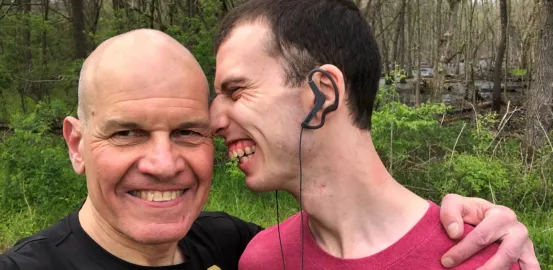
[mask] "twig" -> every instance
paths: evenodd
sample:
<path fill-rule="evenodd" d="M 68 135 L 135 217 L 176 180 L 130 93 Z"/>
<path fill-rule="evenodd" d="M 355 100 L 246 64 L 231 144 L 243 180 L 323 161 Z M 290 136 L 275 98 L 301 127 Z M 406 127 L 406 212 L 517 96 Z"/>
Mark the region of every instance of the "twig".
<path fill-rule="evenodd" d="M 63 14 L 59 11 L 54 8 L 53 8 L 50 6 L 48 7 L 50 11 L 52 11 L 57 14 L 61 16 L 63 18 L 69 21 L 71 21 L 71 18 L 68 17 L 64 14 Z"/>
<path fill-rule="evenodd" d="M 492 196 L 493 204 L 496 204 L 496 200 L 494 192 L 490 182 L 488 181 L 490 191 Z"/>
<path fill-rule="evenodd" d="M 475 107 L 471 102 L 467 102 L 469 105 L 473 107 L 473 111 L 475 115 L 475 122 L 477 130 L 477 133 L 479 133 L 478 119 L 478 115 Z"/>
<path fill-rule="evenodd" d="M 392 120 L 391 124 L 390 137 L 390 169 L 390 173 L 392 173 L 393 163 L 393 129 L 394 125 L 392 124 L 394 123 Z"/>
<path fill-rule="evenodd" d="M 464 123 L 462 128 L 459 134 L 458 135 L 454 145 L 451 153 L 451 158 L 449 159 L 453 160 L 454 153 L 456 146 L 463 131 L 466 125 L 466 123 Z"/>
<path fill-rule="evenodd" d="M 12 2 L 6 11 L 1 17 L 0 15 L 0 20 L 2 19 L 7 15 L 11 8 L 14 4 L 16 1 L 12 1 Z M 3 0 L 2 3 L 3 5 Z"/>
<path fill-rule="evenodd" d="M 543 169 L 546 166 L 541 166 L 541 173 L 544 180 L 544 196 L 542 205 L 545 205 L 547 196 L 548 186 L 548 182 Z"/>
<path fill-rule="evenodd" d="M 19 77 L 15 75 L 14 76 L 14 77 L 23 81 L 33 83 L 51 82 L 56 82 L 66 80 L 66 78 L 69 76 L 63 75 L 58 76 L 59 79 L 55 80 L 32 80 L 24 78 Z"/>
<path fill-rule="evenodd" d="M 496 134 L 493 139 L 490 143 L 486 148 L 485 151 L 489 150 L 488 149 L 497 138 L 507 123 L 512 117 L 516 111 L 518 111 L 517 107 L 516 109 L 511 112 L 510 113 L 509 117 L 505 120 L 506 117 L 508 113 L 509 115 L 510 100 L 507 105 L 507 110 L 502 119 L 499 125 L 500 128 Z"/>
<path fill-rule="evenodd" d="M 492 156 L 495 156 L 495 153 L 499 145 L 504 138 L 500 138 L 498 142 L 494 148 L 493 153 L 492 151 Z"/>
<path fill-rule="evenodd" d="M 542 131 L 543 131 L 546 138 L 552 150 L 553 153 L 553 145 L 551 141 L 548 136 L 547 132 L 543 126 L 539 118 L 539 114 L 538 116 L 538 120 L 537 118 L 539 124 L 542 129 Z"/>

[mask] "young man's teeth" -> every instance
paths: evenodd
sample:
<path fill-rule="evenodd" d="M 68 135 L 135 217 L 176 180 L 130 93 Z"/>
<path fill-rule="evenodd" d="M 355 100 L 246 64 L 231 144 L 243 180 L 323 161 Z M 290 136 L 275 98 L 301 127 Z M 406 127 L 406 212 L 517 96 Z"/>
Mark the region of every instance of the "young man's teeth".
<path fill-rule="evenodd" d="M 179 190 L 177 191 L 131 191 L 130 193 L 134 196 L 140 198 L 144 200 L 160 202 L 173 200 L 182 195 L 184 191 L 185 190 Z"/>
<path fill-rule="evenodd" d="M 249 155 L 255 153 L 256 146 L 254 145 L 250 147 L 246 147 L 243 149 L 240 148 L 233 151 L 229 152 L 229 157 L 230 159 L 237 158 L 242 162 L 246 161 L 250 158 L 249 157 L 245 155 Z"/>

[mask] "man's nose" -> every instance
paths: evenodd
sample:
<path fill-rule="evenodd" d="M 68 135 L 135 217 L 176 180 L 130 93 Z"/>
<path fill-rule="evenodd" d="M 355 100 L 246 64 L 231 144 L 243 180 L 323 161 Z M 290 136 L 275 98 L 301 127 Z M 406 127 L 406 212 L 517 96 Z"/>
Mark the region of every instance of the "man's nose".
<path fill-rule="evenodd" d="M 227 112 L 229 105 L 228 103 L 222 95 L 218 95 L 213 101 L 210 107 L 210 115 L 211 127 L 214 136 L 224 136 L 225 131 L 228 127 L 230 122 L 228 117 Z"/>
<path fill-rule="evenodd" d="M 186 166 L 186 162 L 183 156 L 181 156 L 172 142 L 168 136 L 161 138 L 159 136 L 156 138 L 152 137 L 150 142 L 146 149 L 146 153 L 143 158 L 139 161 L 138 166 L 139 171 L 145 174 L 148 174 L 153 176 L 160 180 L 169 180 L 177 175 L 184 170 Z"/>

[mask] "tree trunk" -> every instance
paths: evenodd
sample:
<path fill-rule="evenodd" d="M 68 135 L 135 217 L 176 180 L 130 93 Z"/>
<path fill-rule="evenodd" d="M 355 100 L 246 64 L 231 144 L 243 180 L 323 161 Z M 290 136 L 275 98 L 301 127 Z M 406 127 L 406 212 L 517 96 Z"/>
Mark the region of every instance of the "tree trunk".
<path fill-rule="evenodd" d="M 501 79 L 502 65 L 505 52 L 506 48 L 506 43 L 507 35 L 506 37 L 507 17 L 507 5 L 506 0 L 500 0 L 499 4 L 500 4 L 501 30 L 501 38 L 497 50 L 497 54 L 495 59 L 494 76 L 494 83 L 492 99 L 493 101 L 492 105 L 492 109 L 499 114 L 501 103 Z"/>
<path fill-rule="evenodd" d="M 526 149 L 531 151 L 536 150 L 543 146 L 546 142 L 551 143 L 551 139 L 547 133 L 553 128 L 553 0 L 543 0 L 540 10 L 542 21 L 538 38 L 537 53 L 537 62 L 535 76 L 536 80 L 530 89 L 528 94 L 527 109 L 527 119 L 524 140 Z"/>
<path fill-rule="evenodd" d="M 418 107 L 421 105 L 420 92 L 422 78 L 420 77 L 422 76 L 421 71 L 421 57 L 422 45 L 421 32 L 422 24 L 421 26 L 420 5 L 420 0 L 416 0 L 416 15 L 418 27 L 417 28 L 417 50 L 416 48 L 417 54 L 417 81 L 415 93 L 415 106 Z"/>
<path fill-rule="evenodd" d="M 441 102 L 442 98 L 442 91 L 444 83 L 445 77 L 445 70 L 446 60 L 448 57 L 447 55 L 450 49 L 451 42 L 454 32 L 457 19 L 457 10 L 460 0 L 449 0 L 449 10 L 445 17 L 449 18 L 448 27 L 447 31 L 443 35 L 438 42 L 438 47 L 437 52 L 439 57 L 438 62 L 437 68 L 435 68 L 435 75 L 432 92 L 432 102 Z"/>
<path fill-rule="evenodd" d="M 439 58 L 438 49 L 441 37 L 442 37 L 442 27 L 441 16 L 442 4 L 442 0 L 437 0 L 436 10 L 434 14 L 435 18 L 434 19 L 434 24 L 436 28 L 436 32 L 435 30 L 436 36 L 431 37 L 433 41 L 435 39 L 439 41 L 437 42 L 436 42 L 435 46 L 432 47 L 432 64 L 434 71 L 434 78 L 436 75 L 436 71 L 438 66 Z M 431 42 L 431 44 L 435 44 L 433 43 Z"/>
<path fill-rule="evenodd" d="M 539 9 L 538 10 L 539 4 L 535 3 L 531 15 L 530 13 L 530 18 L 526 28 L 526 30 L 523 34 L 521 45 L 521 57 L 520 61 L 522 69 L 529 69 L 528 56 L 531 50 L 531 41 L 534 36 L 536 18 L 538 17 Z"/>
<path fill-rule="evenodd" d="M 85 29 L 83 7 L 83 0 L 71 0 L 72 16 L 73 30 L 73 34 L 75 50 L 75 59 L 82 59 L 86 58 L 87 53 L 85 35 L 84 31 Z"/>
<path fill-rule="evenodd" d="M 387 43 L 386 38 L 382 38 L 381 40 L 382 56 L 383 54 L 384 66 L 385 74 L 389 74 L 390 73 L 389 66 L 389 55 Z M 378 24 L 380 33 L 384 34 L 384 30 L 382 14 L 381 13 L 380 6 L 377 6 L 378 11 L 377 11 L 379 19 L 379 20 Z"/>
<path fill-rule="evenodd" d="M 48 62 L 47 51 L 48 44 L 47 41 L 47 35 L 46 30 L 43 30 L 42 35 L 42 61 L 43 69 L 42 73 L 45 74 L 49 74 Z M 40 84 L 39 88 L 39 92 L 40 92 L 42 97 L 40 98 L 45 97 L 47 102 L 51 101 L 50 100 L 50 95 L 49 86 L 41 84 Z M 43 17 L 45 22 L 49 20 L 49 0 L 42 0 L 43 8 Z"/>
<path fill-rule="evenodd" d="M 30 20 L 31 4 L 31 0 L 25 0 L 21 1 L 24 18 L 23 43 L 23 48 L 24 68 L 22 73 L 25 77 L 29 77 L 32 69 L 31 39 L 31 24 Z M 26 100 L 26 94 L 29 87 L 29 83 L 24 81 L 23 85 L 18 86 L 18 91 L 20 99 L 22 109 L 23 113 L 27 113 Z"/>
<path fill-rule="evenodd" d="M 412 2 L 408 0 L 407 5 L 407 21 L 408 25 L 407 30 L 407 47 L 408 49 L 406 50 L 407 56 L 407 62 L 405 68 L 406 73 L 408 77 L 412 77 L 412 70 L 413 62 L 412 58 L 413 52 L 412 48 L 413 46 L 413 38 L 414 26 L 412 12 Z"/>
<path fill-rule="evenodd" d="M 393 47 L 392 52 L 393 53 L 392 57 L 392 61 L 394 65 L 398 63 L 398 58 L 400 58 L 400 53 L 402 53 L 399 48 L 403 47 L 404 41 L 404 34 L 405 18 L 405 14 L 406 0 L 402 0 L 400 9 L 398 22 L 396 26 L 396 30 L 395 34 Z"/>

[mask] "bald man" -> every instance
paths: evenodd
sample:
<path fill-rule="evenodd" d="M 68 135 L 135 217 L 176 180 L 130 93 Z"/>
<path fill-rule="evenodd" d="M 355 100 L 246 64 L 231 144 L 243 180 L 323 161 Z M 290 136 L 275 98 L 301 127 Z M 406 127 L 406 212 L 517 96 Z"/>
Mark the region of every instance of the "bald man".
<path fill-rule="evenodd" d="M 159 31 L 142 29 L 120 35 L 103 42 L 85 61 L 80 75 L 78 119 L 68 116 L 64 121 L 63 135 L 68 146 L 71 163 L 76 173 L 86 175 L 88 196 L 80 209 L 64 217 L 61 221 L 34 235 L 21 240 L 12 248 L 0 256 L 0 269 L 155 269 L 237 269 L 240 257 L 250 241 L 263 228 L 220 212 L 201 212 L 207 198 L 211 182 L 214 153 L 208 111 L 208 83 L 199 65 L 190 52 L 172 38 Z M 489 203 L 458 196 L 446 196 L 442 205 L 443 224 L 484 212 Z M 486 217 L 483 223 L 489 228 L 480 234 L 492 238 L 491 231 L 503 231 L 520 223 L 511 221 L 507 213 Z M 527 234 L 505 233 L 503 246 L 517 256 L 527 241 Z M 466 243 L 458 246 L 458 260 L 462 261 L 486 244 Z"/>
<path fill-rule="evenodd" d="M 79 91 L 79 119 L 68 117 L 64 120 L 63 134 L 68 146 L 71 163 L 76 173 L 86 175 L 88 195 L 80 210 L 68 215 L 56 224 L 32 236 L 22 240 L 0 257 L 0 269 L 144 269 L 196 269 L 236 269 L 241 254 L 249 241 L 262 228 L 222 213 L 204 212 L 200 213 L 207 199 L 212 177 L 214 147 L 212 142 L 208 110 L 208 83 L 199 65 L 191 54 L 179 43 L 161 32 L 150 30 L 138 30 L 109 39 L 100 45 L 85 62 L 82 70 Z"/>

